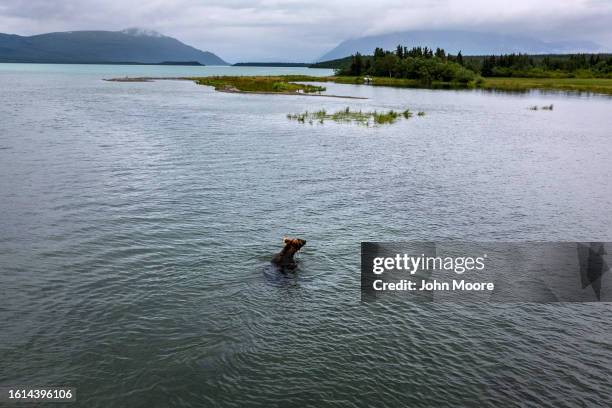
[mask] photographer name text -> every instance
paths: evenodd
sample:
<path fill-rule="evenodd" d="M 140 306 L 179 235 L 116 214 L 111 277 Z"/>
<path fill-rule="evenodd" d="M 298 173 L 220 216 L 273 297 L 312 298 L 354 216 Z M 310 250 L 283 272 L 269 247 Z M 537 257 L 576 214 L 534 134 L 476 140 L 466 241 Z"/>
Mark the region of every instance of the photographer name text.
<path fill-rule="evenodd" d="M 373 281 L 373 288 L 377 291 L 490 291 L 494 290 L 494 282 L 467 282 L 464 280 L 456 280 L 454 279 L 450 282 L 440 282 L 436 280 L 431 281 L 423 280 L 419 282 L 404 279 L 396 282 L 386 282 L 381 279 Z"/>

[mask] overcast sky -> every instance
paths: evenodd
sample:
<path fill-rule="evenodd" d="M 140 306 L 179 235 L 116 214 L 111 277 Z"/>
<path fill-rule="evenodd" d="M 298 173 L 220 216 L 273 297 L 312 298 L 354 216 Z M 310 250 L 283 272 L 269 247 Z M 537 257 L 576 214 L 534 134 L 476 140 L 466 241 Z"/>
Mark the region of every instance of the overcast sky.
<path fill-rule="evenodd" d="M 228 61 L 312 61 L 345 39 L 367 35 L 414 29 L 460 29 L 526 35 L 545 40 L 592 40 L 612 51 L 612 0 L 519 0 L 505 1 L 483 0 L 355 0 L 349 1 L 331 0 L 73 0 L 0 0 L 0 32 L 27 35 L 56 31 L 89 30 L 118 30 L 130 27 L 153 29 L 201 49 L 212 51 Z"/>

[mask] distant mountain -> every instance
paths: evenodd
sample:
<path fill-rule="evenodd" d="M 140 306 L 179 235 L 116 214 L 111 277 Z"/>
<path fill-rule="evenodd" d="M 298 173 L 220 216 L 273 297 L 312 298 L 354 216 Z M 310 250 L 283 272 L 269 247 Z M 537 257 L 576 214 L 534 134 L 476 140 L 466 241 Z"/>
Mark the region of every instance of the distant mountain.
<path fill-rule="evenodd" d="M 196 49 L 177 40 L 153 31 L 133 28 L 120 31 L 83 31 L 59 32 L 30 36 L 20 36 L 0 33 L 0 62 L 38 62 L 61 63 L 115 63 L 119 62 L 146 63 L 160 63 L 168 61 L 187 61 L 207 65 L 229 65 L 213 53 Z"/>
<path fill-rule="evenodd" d="M 319 58 L 318 61 L 325 61 L 339 59 L 359 52 L 363 54 L 372 54 L 375 47 L 381 47 L 391 51 L 399 44 L 409 47 L 416 46 L 440 47 L 453 54 L 461 51 L 463 55 L 485 55 L 517 52 L 532 54 L 559 54 L 581 52 L 602 52 L 602 47 L 598 44 L 588 41 L 569 41 L 547 42 L 528 37 L 497 34 L 493 33 L 450 30 L 421 30 L 417 31 L 408 31 L 372 36 L 368 36 L 344 41 L 336 47 Z"/>
<path fill-rule="evenodd" d="M 312 64 L 308 63 L 303 63 L 281 62 L 239 62 L 232 65 L 235 66 L 243 66 L 264 67 L 308 67 Z"/>

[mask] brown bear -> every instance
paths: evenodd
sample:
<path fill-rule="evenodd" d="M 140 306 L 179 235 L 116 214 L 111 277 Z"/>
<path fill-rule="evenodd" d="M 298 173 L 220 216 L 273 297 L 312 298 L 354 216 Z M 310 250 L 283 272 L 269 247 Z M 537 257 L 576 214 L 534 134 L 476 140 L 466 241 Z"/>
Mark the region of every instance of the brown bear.
<path fill-rule="evenodd" d="M 273 257 L 272 263 L 278 266 L 279 268 L 284 269 L 286 268 L 291 270 L 296 268 L 297 264 L 294 258 L 294 254 L 300 250 L 307 242 L 303 239 L 283 237 L 284 248 L 280 252 Z"/>

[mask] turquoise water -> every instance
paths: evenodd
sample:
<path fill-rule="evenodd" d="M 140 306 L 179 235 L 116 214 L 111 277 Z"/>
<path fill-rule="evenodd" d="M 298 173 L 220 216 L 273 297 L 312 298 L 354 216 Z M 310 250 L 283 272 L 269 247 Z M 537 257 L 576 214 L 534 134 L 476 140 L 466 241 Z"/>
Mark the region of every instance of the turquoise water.
<path fill-rule="evenodd" d="M 611 306 L 606 304 L 490 305 L 418 304 L 397 300 L 368 304 L 359 303 L 359 243 L 366 240 L 612 240 L 612 182 L 612 144 L 610 140 L 612 98 L 535 92 L 525 94 L 382 88 L 326 83 L 329 94 L 360 96 L 369 99 L 227 94 L 185 81 L 118 83 L 101 81 L 105 77 L 272 73 L 330 73 L 298 68 L 124 66 L 0 64 L 0 324 L 0 384 L 67 385 L 78 388 L 75 406 L 92 407 L 292 407 L 519 406 L 522 399 L 536 406 L 607 406 L 612 390 L 609 379 L 612 373 Z M 337 110 L 347 107 L 366 110 L 405 109 L 427 113 L 383 128 L 330 123 L 309 125 L 287 120 L 286 114 L 322 109 Z M 307 239 L 297 274 L 281 276 L 268 266 L 285 233 Z M 528 107 L 553 103 L 554 111 L 530 111 Z"/>
<path fill-rule="evenodd" d="M 84 64 L 31 64 L 17 63 L 7 64 L 0 63 L 0 73 L 24 73 L 45 75 L 49 74 L 78 75 L 89 75 L 114 77 L 133 76 L 164 77 L 192 76 L 237 75 L 275 75 L 302 74 L 316 76 L 333 75 L 333 70 L 327 69 L 313 69 L 297 67 L 256 67 L 234 66 L 178 66 L 156 65 L 106 65 Z"/>

